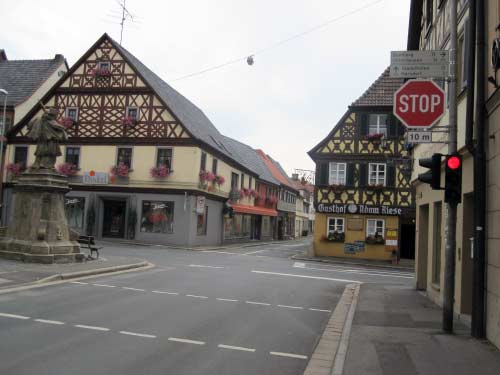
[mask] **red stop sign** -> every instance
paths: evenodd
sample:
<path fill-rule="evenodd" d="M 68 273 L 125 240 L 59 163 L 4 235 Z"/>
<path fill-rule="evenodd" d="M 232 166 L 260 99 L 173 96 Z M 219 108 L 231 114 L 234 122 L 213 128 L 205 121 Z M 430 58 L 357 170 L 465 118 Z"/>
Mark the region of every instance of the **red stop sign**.
<path fill-rule="evenodd" d="M 445 110 L 445 93 L 433 80 L 408 80 L 394 95 L 394 105 L 393 112 L 396 117 L 407 127 L 423 129 L 432 127 L 444 114 Z"/>

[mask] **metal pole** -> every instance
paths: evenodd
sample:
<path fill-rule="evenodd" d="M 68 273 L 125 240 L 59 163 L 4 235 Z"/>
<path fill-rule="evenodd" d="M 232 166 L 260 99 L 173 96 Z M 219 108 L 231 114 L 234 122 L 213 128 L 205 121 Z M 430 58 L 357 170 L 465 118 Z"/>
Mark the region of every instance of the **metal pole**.
<path fill-rule="evenodd" d="M 455 281 L 455 260 L 457 209 L 457 205 L 446 203 L 446 235 L 445 258 L 444 283 L 443 294 L 443 330 L 449 333 L 453 332 L 454 303 Z M 448 155 L 457 152 L 457 67 L 456 63 L 457 59 L 457 0 L 450 0 L 451 9 L 450 22 L 451 26 L 450 39 L 451 43 L 450 48 L 450 75 L 448 87 L 450 91 L 449 96 L 449 107 L 450 131 L 448 135 Z"/>
<path fill-rule="evenodd" d="M 2 121 L 2 126 L 0 130 L 0 179 L 1 177 L 0 184 L 0 222 L 4 221 L 3 220 L 3 215 L 1 215 L 2 209 L 3 203 L 2 205 L 3 199 L 3 178 L 4 174 L 3 163 L 3 138 L 5 133 L 6 117 L 6 105 L 8 93 L 5 89 L 0 89 L 0 93 L 4 94 L 3 112 Z"/>

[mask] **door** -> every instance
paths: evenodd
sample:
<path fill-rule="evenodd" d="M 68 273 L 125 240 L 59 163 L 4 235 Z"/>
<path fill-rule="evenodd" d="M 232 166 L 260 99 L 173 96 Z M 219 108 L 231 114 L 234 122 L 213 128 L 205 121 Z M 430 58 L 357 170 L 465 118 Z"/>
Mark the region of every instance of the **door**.
<path fill-rule="evenodd" d="M 126 201 L 114 200 L 103 200 L 103 227 L 102 236 L 107 237 L 124 238 L 125 230 Z"/>
<path fill-rule="evenodd" d="M 404 259 L 415 259 L 415 224 L 401 224 L 401 238 L 400 257 Z"/>

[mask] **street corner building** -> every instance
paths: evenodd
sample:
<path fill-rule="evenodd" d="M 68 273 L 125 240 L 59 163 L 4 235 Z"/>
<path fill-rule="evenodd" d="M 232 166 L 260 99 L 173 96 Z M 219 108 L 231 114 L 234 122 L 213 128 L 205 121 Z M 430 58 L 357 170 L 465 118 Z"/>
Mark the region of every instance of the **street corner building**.
<path fill-rule="evenodd" d="M 408 148 L 404 138 L 404 128 L 392 113 L 393 96 L 404 80 L 389 78 L 389 69 L 386 69 L 361 97 L 353 103 L 330 133 L 308 153 L 316 164 L 315 194 L 314 199 L 316 211 L 313 246 L 315 255 L 380 260 L 395 260 L 399 258 L 414 258 L 415 213 L 414 202 L 414 192 L 410 184 L 411 170 L 411 159 L 407 158 Z"/>
<path fill-rule="evenodd" d="M 68 138 L 61 146 L 61 153 L 56 162 L 56 169 L 68 178 L 71 191 L 66 195 L 65 208 L 70 227 L 76 231 L 101 238 L 129 240 L 170 245 L 193 246 L 219 245 L 224 242 L 274 238 L 272 218 L 277 216 L 275 196 L 278 191 L 278 182 L 263 172 L 264 168 L 254 149 L 222 135 L 200 109 L 165 82 L 128 51 L 105 34 L 66 72 L 61 73 L 42 97 L 39 103 L 33 101 L 29 110 L 24 111 L 8 133 L 8 143 L 5 154 L 6 172 L 3 179 L 3 195 L 2 219 L 5 224 L 12 215 L 12 190 L 17 178 L 34 160 L 35 144 L 28 138 L 29 124 L 47 110 L 56 109 L 59 122 L 67 128 Z"/>

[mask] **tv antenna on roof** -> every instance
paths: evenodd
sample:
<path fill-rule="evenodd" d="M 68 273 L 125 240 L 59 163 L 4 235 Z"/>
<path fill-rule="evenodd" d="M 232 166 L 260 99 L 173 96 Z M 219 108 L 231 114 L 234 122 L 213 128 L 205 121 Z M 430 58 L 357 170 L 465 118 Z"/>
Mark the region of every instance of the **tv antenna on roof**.
<path fill-rule="evenodd" d="M 117 1 L 122 10 L 121 20 L 119 24 L 120 24 L 121 28 L 120 35 L 120 41 L 119 43 L 121 46 L 122 42 L 124 25 L 126 20 L 134 21 L 134 15 L 131 14 L 126 7 L 126 0 L 121 0 L 123 1 Z"/>

